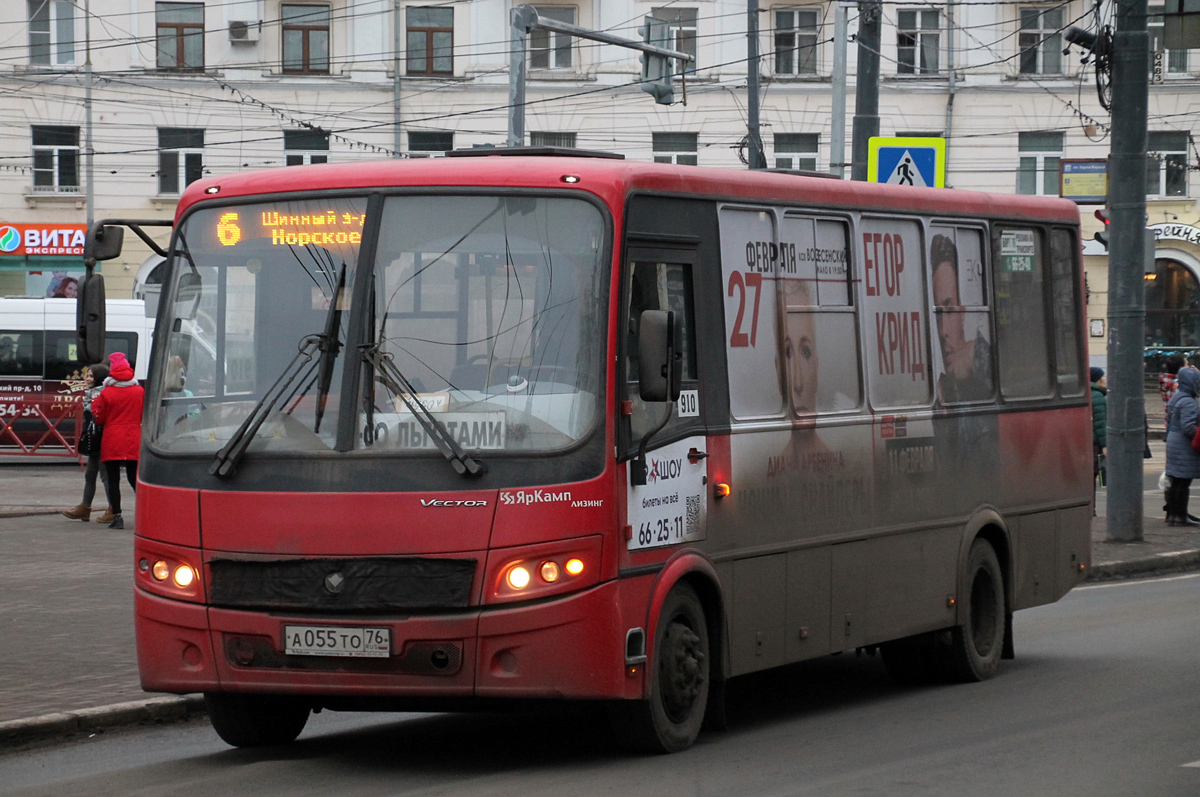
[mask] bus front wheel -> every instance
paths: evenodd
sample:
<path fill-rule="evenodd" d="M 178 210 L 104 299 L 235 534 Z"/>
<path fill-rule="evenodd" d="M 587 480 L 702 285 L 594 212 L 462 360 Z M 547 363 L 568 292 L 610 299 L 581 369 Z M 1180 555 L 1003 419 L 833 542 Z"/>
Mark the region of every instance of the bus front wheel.
<path fill-rule="evenodd" d="M 612 724 L 617 737 L 628 747 L 640 752 L 669 753 L 683 750 L 693 745 L 703 721 L 709 696 L 711 659 L 707 623 L 701 601 L 690 586 L 682 583 L 675 586 L 664 601 L 655 633 L 652 665 L 646 670 L 651 682 L 649 701 L 621 701 L 613 707 Z"/>
<path fill-rule="evenodd" d="M 297 700 L 271 695 L 249 695 L 229 693 L 205 693 L 205 703 L 211 724 L 222 740 L 235 747 L 253 747 L 286 744 L 295 740 L 303 729 L 309 717 L 309 707 Z"/>
<path fill-rule="evenodd" d="M 950 631 L 950 647 L 945 652 L 945 662 L 951 679 L 960 682 L 983 681 L 995 674 L 1002 656 L 1006 626 L 1005 598 L 1003 574 L 993 547 L 984 539 L 975 539 L 969 552 L 964 583 L 966 604 L 963 608 L 963 623 Z"/>

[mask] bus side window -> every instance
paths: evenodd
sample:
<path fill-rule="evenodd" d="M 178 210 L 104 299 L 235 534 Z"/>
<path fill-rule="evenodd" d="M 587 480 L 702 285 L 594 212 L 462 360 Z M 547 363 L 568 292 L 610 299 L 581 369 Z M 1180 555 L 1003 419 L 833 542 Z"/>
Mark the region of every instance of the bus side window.
<path fill-rule="evenodd" d="M 628 384 L 627 397 L 633 401 L 632 431 L 635 442 L 662 419 L 663 405 L 642 403 L 637 387 L 640 371 L 638 356 L 639 325 L 641 313 L 646 310 L 671 310 L 681 317 L 682 326 L 683 384 L 685 389 L 694 389 L 698 378 L 694 313 L 694 300 L 691 265 L 682 263 L 630 261 L 628 332 L 626 344 L 626 376 Z M 668 431 L 688 420 L 675 416 L 664 431 Z"/>
<path fill-rule="evenodd" d="M 1045 290 L 1043 240 L 1040 230 L 1004 226 L 997 229 L 994 235 L 994 264 L 996 320 L 1001 393 L 1006 398 L 1033 398 L 1050 396 L 1052 389 L 1045 308 Z"/>
<path fill-rule="evenodd" d="M 1064 229 L 1054 229 L 1051 234 L 1051 275 L 1052 303 L 1057 379 L 1062 396 L 1078 396 L 1082 394 L 1087 383 L 1082 376 L 1082 366 L 1079 308 L 1081 304 L 1076 297 L 1078 286 L 1075 279 L 1074 261 L 1078 246 L 1072 233 Z"/>
<path fill-rule="evenodd" d="M 931 226 L 930 265 L 940 367 L 936 384 L 939 401 L 946 405 L 993 400 L 994 394 L 990 314 L 982 231 L 973 227 Z"/>
<path fill-rule="evenodd" d="M 817 413 L 840 412 L 856 409 L 861 405 L 860 357 L 856 312 L 852 299 L 849 262 L 849 227 L 844 221 L 796 216 L 788 213 L 781 226 L 780 245 L 780 276 L 786 314 L 786 327 L 783 331 L 782 355 L 791 411 L 794 417 L 802 418 Z"/>
<path fill-rule="evenodd" d="M 929 407 L 933 393 L 931 383 L 929 326 L 925 260 L 926 246 L 923 242 L 921 225 L 914 218 L 864 217 L 859 230 L 859 268 L 863 301 L 867 385 L 872 409 Z"/>
<path fill-rule="evenodd" d="M 42 377 L 43 365 L 43 333 L 39 331 L 18 331 L 0 330 L 0 376 Z"/>

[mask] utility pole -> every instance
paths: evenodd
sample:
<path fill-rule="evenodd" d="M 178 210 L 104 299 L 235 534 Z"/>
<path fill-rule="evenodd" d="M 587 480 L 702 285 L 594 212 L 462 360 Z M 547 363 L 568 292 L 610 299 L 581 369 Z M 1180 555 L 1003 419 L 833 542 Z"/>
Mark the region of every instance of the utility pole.
<path fill-rule="evenodd" d="M 393 96 L 394 158 L 401 158 L 403 149 L 401 122 L 401 51 L 402 37 L 401 0 L 393 0 L 393 41 L 394 45 L 393 62 L 394 77 L 393 84 Z"/>
<path fill-rule="evenodd" d="M 747 70 L 748 96 L 747 105 L 748 123 L 748 164 L 750 169 L 764 169 L 767 165 L 763 149 L 760 125 L 760 103 L 759 26 L 758 22 L 759 8 L 758 0 L 747 0 Z"/>
<path fill-rule="evenodd" d="M 847 63 L 848 3 L 840 0 L 835 7 L 834 41 L 834 53 L 832 83 L 832 98 L 830 144 L 830 173 L 843 180 L 845 174 L 845 117 L 847 86 Z"/>
<path fill-rule="evenodd" d="M 84 8 L 85 18 L 85 140 L 84 146 L 86 190 L 85 196 L 86 212 L 86 223 L 90 231 L 94 218 L 94 159 L 92 117 L 92 97 L 93 79 L 90 46 L 90 0 L 85 0 Z"/>
<path fill-rule="evenodd" d="M 1107 460 L 1108 496 L 1106 515 L 1107 538 L 1112 541 L 1137 541 L 1143 538 L 1143 484 L 1144 414 L 1143 377 L 1144 307 L 1145 171 L 1146 167 L 1149 43 L 1147 28 L 1147 0 L 1117 0 L 1112 52 L 1112 144 L 1109 161 L 1109 204 L 1112 232 L 1109 253 L 1109 303 Z"/>
<path fill-rule="evenodd" d="M 858 4 L 859 16 L 859 29 L 856 37 L 857 49 L 856 106 L 853 128 L 851 180 L 866 181 L 868 172 L 869 138 L 879 135 L 879 117 L 878 113 L 881 29 L 881 0 L 861 0 Z"/>

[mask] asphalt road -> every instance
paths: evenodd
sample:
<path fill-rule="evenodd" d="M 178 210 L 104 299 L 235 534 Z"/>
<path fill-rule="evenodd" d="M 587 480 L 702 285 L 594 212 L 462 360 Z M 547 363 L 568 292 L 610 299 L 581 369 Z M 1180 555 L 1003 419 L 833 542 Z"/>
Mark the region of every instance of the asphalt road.
<path fill-rule="evenodd" d="M 204 721 L 103 733 L 71 744 L 0 753 L 0 793 L 27 795 L 353 794 L 358 795 L 690 795 L 968 795 L 1200 795 L 1200 585 L 1200 573 L 1155 580 L 1120 582 L 1079 588 L 1058 604 L 1018 613 L 1016 619 L 1017 660 L 1004 663 L 997 678 L 983 684 L 907 689 L 892 686 L 873 657 L 835 656 L 737 680 L 730 697 L 730 730 L 705 734 L 691 751 L 667 757 L 629 757 L 613 750 L 597 716 L 586 711 L 528 715 L 348 715 L 327 712 L 313 718 L 296 746 L 260 751 L 232 750 L 219 741 Z"/>

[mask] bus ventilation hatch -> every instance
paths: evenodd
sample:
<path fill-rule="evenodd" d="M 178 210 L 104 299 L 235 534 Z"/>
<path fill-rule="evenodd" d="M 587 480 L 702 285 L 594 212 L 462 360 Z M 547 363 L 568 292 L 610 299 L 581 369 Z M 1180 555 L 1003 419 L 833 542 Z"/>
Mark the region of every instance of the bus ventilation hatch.
<path fill-rule="evenodd" d="M 491 145 L 481 145 L 470 148 L 453 150 L 445 152 L 446 157 L 532 156 L 613 159 L 622 160 L 626 158 L 623 154 L 601 151 L 552 146 L 504 147 L 499 147 Z"/>

